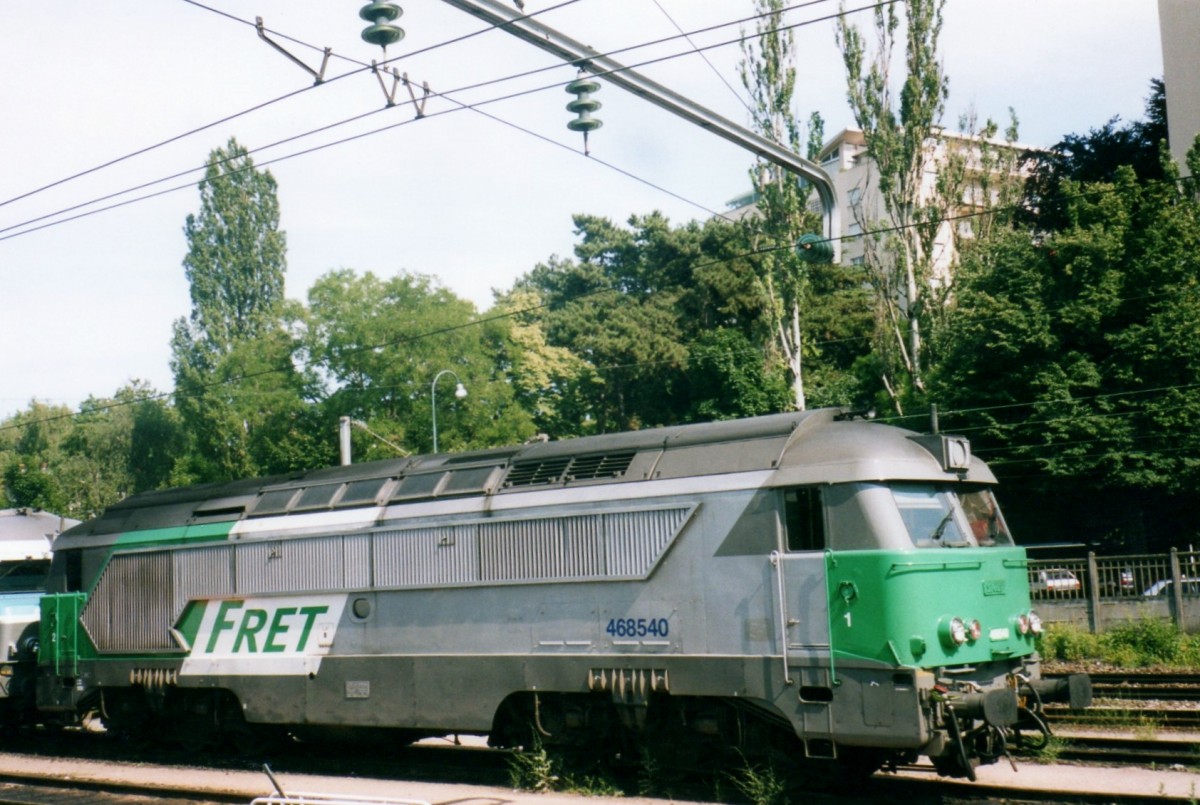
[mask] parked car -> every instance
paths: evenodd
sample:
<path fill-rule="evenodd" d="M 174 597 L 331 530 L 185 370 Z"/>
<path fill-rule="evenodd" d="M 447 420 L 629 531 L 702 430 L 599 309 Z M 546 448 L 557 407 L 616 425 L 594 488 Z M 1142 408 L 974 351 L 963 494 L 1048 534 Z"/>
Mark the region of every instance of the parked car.
<path fill-rule="evenodd" d="M 1104 594 L 1112 596 L 1123 595 L 1128 596 L 1137 595 L 1134 572 L 1129 568 L 1120 568 L 1122 569 L 1109 571 L 1101 569 L 1102 586 Z"/>
<path fill-rule="evenodd" d="M 1080 581 L 1071 570 L 1059 568 L 1036 570 L 1030 585 L 1032 593 L 1067 593 L 1081 590 L 1082 585 Z"/>
<path fill-rule="evenodd" d="M 1143 597 L 1164 597 L 1171 594 L 1173 585 L 1173 579 L 1164 579 L 1155 582 L 1143 592 Z M 1185 578 L 1181 579 L 1182 585 L 1182 592 L 1184 596 L 1195 597 L 1200 597 L 1200 578 Z"/>

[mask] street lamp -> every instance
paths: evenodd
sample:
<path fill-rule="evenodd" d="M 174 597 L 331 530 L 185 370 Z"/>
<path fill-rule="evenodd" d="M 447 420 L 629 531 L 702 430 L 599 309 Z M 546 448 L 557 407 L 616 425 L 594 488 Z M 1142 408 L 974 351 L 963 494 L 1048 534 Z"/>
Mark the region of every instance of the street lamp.
<path fill-rule="evenodd" d="M 468 394 L 467 390 L 455 372 L 451 370 L 447 369 L 441 371 L 436 374 L 431 384 L 432 437 L 433 439 L 433 452 L 437 454 L 438 450 L 437 419 L 436 414 L 436 386 L 438 381 L 443 375 L 448 374 L 452 375 L 457 383 L 455 391 L 455 397 L 459 399 L 465 398 Z"/>

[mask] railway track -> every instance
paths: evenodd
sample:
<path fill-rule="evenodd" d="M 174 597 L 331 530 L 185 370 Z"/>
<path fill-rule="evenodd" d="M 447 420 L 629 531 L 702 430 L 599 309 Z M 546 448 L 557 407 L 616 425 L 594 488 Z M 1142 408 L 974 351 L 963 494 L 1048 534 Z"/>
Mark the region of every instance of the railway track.
<path fill-rule="evenodd" d="M 1050 705 L 1045 708 L 1048 721 L 1056 727 L 1076 725 L 1081 727 L 1135 730 L 1154 729 L 1200 731 L 1200 675 L 1193 673 L 1090 673 L 1095 704 L 1084 711 L 1071 711 L 1062 706 Z M 1063 675 L 1048 673 L 1048 677 Z"/>
<path fill-rule="evenodd" d="M 176 767 L 133 763 L 141 777 L 116 784 L 110 770 L 115 763 L 79 768 L 67 779 L 49 777 L 44 773 L 11 771 L 0 775 L 0 805 L 244 805 L 271 789 L 264 775 L 245 771 L 223 782 L 224 790 L 215 790 L 210 783 L 196 782 L 195 771 L 185 772 Z M 880 801 L 900 799 L 956 805 L 1002 801 L 1055 804 L 1104 803 L 1110 805 L 1141 805 L 1145 803 L 1196 802 L 1186 793 L 1171 795 L 1153 787 L 1147 795 L 1115 792 L 1091 793 L 1074 789 L 1060 769 L 1052 777 L 1059 785 L 1045 787 L 945 780 L 935 777 L 932 767 L 916 767 L 896 775 L 879 775 L 855 786 L 852 793 L 820 793 L 805 791 L 804 801 L 818 805 L 871 805 Z M 390 796 L 398 789 L 436 802 L 471 801 L 502 801 L 509 805 L 536 805 L 596 802 L 595 798 L 582 795 L 531 793 L 461 783 L 437 787 L 433 796 L 415 781 L 382 781 Z M 325 779 L 325 790 L 343 792 L 349 798 L 370 796 L 348 792 L 344 785 L 367 782 L 354 776 Z M 728 798 L 700 796 L 695 801 L 729 802 Z M 9 768 L 8 756 L 0 755 L 0 766 Z M 1024 765 L 1025 778 L 1034 767 Z M 290 777 L 283 774 L 285 788 Z M 642 804 L 654 801 L 640 798 Z"/>
<path fill-rule="evenodd" d="M 1128 765 L 1146 768 L 1200 768 L 1200 744 L 1184 740 L 1148 739 L 1103 735 L 1070 735 L 1061 737 L 1054 745 L 1053 756 L 1056 761 L 1068 761 L 1107 765 Z"/>

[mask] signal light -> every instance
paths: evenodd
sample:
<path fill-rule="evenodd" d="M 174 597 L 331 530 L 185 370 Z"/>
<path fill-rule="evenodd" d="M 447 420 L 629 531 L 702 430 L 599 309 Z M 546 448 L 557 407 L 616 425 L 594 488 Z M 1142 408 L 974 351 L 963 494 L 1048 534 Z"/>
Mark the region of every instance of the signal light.
<path fill-rule="evenodd" d="M 975 642 L 981 637 L 982 631 L 982 626 L 979 620 L 973 619 L 968 626 L 968 638 L 971 642 Z"/>

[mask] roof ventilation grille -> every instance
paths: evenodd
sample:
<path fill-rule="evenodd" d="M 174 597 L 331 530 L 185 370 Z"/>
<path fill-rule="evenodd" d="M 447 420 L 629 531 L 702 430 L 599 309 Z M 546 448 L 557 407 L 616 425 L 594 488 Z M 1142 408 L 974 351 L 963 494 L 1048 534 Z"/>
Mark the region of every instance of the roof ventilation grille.
<path fill-rule="evenodd" d="M 513 487 L 551 484 L 560 481 L 570 461 L 570 457 L 558 457 L 541 460 L 533 460 L 514 463 L 505 482 L 506 486 Z"/>
<path fill-rule="evenodd" d="M 579 481 L 614 477 L 618 477 L 626 471 L 632 462 L 636 452 L 631 450 L 617 453 L 576 457 L 571 463 L 567 474 L 569 480 Z"/>

